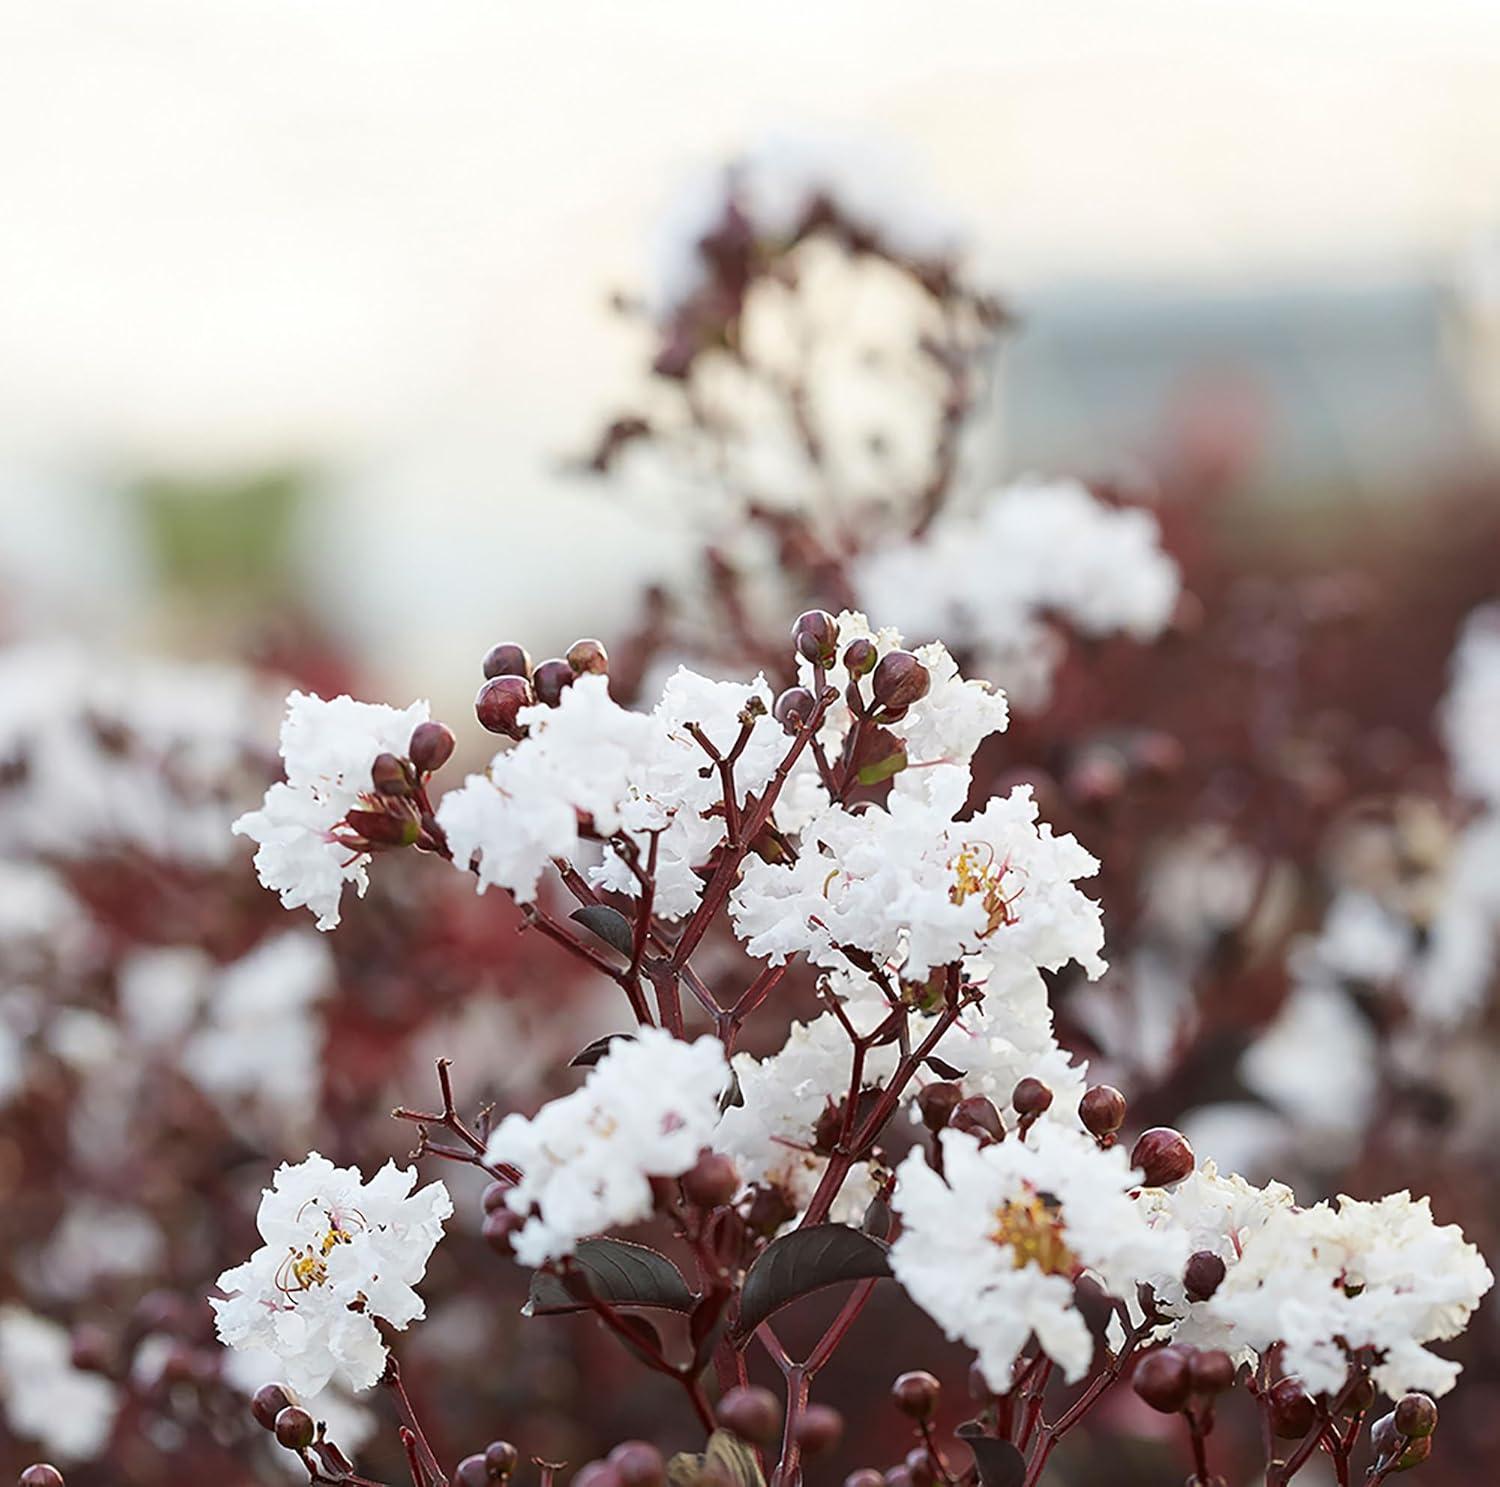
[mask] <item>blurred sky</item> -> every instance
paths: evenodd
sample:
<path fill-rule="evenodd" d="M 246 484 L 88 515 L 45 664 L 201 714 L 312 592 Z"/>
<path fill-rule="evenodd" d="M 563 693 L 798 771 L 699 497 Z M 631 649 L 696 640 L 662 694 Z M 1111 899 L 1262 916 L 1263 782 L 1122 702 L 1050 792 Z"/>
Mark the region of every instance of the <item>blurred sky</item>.
<path fill-rule="evenodd" d="M 1218 287 L 1441 274 L 1500 221 L 1500 5 L 1491 0 L 1007 0 L 931 5 L 860 0 L 744 5 L 693 0 L 518 5 L 472 0 L 0 0 L 0 571 L 19 572 L 81 614 L 107 612 L 141 565 L 113 499 L 122 481 L 145 471 L 222 475 L 296 461 L 332 474 L 317 572 L 331 608 L 419 649 L 400 596 L 371 619 L 363 589 L 399 560 L 415 587 L 441 585 L 453 624 L 467 631 L 512 599 L 477 587 L 485 555 L 519 544 L 539 557 L 522 575 L 518 615 L 564 586 L 601 593 L 654 548 L 651 533 L 555 480 L 555 468 L 626 385 L 639 349 L 602 311 L 606 291 L 649 281 L 651 226 L 684 173 L 770 131 L 805 127 L 891 141 L 971 226 L 996 284 L 1025 296 L 1077 282 Z M 554 535 L 587 519 L 593 537 L 554 564 Z"/>

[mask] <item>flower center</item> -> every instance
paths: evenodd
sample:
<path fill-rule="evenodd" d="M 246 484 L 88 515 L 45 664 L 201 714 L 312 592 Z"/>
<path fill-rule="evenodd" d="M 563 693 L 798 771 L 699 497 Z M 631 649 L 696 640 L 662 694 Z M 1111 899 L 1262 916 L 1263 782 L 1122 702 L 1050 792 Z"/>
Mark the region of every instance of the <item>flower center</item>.
<path fill-rule="evenodd" d="M 338 1245 L 351 1243 L 353 1235 L 351 1229 L 343 1226 L 337 1219 L 330 1219 L 328 1230 L 319 1241 L 301 1248 L 291 1248 L 277 1275 L 276 1284 L 283 1294 L 290 1295 L 326 1284 L 329 1277 L 327 1257 Z M 363 1228 L 363 1219 L 356 1216 L 352 1221 L 355 1229 Z"/>
<path fill-rule="evenodd" d="M 992 848 L 985 843 L 963 845 L 958 855 L 948 863 L 956 879 L 949 895 L 951 903 L 962 904 L 971 897 L 978 896 L 984 909 L 987 922 L 982 934 L 987 937 L 1003 925 L 1014 923 L 1016 918 L 1012 905 L 1019 893 L 1005 894 L 1003 881 L 1009 868 L 1009 861 L 997 862 Z"/>
<path fill-rule="evenodd" d="M 1020 1269 L 1031 1263 L 1045 1273 L 1072 1276 L 1078 1268 L 1078 1262 L 1065 1242 L 1063 1226 L 1056 1210 L 1039 1195 L 1032 1194 L 1026 1198 L 1006 1201 L 995 1211 L 996 1226 L 990 1236 L 995 1243 L 1008 1246 L 1011 1250 L 1014 1267 Z"/>

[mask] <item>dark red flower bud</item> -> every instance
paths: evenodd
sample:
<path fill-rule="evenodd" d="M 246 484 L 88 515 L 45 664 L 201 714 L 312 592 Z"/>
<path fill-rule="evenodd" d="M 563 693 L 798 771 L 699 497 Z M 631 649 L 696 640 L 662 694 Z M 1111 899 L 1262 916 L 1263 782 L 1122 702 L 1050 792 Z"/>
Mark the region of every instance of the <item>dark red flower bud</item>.
<path fill-rule="evenodd" d="M 932 1487 L 936 1480 L 936 1471 L 930 1454 L 925 1446 L 919 1445 L 912 1448 L 905 1457 L 903 1462 L 913 1487 Z"/>
<path fill-rule="evenodd" d="M 1409 1393 L 1398 1402 L 1393 1413 L 1396 1430 L 1406 1437 L 1415 1438 L 1430 1436 L 1436 1428 L 1438 1421 L 1438 1408 L 1429 1396 L 1419 1393 Z"/>
<path fill-rule="evenodd" d="M 73 1367 L 82 1371 L 104 1373 L 110 1369 L 114 1351 L 109 1335 L 100 1327 L 85 1323 L 74 1328 L 70 1338 L 71 1360 Z"/>
<path fill-rule="evenodd" d="M 1376 1387 L 1368 1375 L 1362 1375 L 1349 1389 L 1346 1395 L 1349 1413 L 1358 1412 L 1366 1412 L 1373 1406 L 1376 1396 Z"/>
<path fill-rule="evenodd" d="M 1185 1294 L 1191 1302 L 1204 1302 L 1213 1296 L 1225 1277 L 1227 1267 L 1223 1259 L 1213 1251 L 1203 1250 L 1192 1255 L 1186 1265 L 1183 1278 Z"/>
<path fill-rule="evenodd" d="M 861 1230 L 875 1239 L 886 1240 L 889 1236 L 895 1220 L 890 1203 L 884 1192 L 877 1192 L 870 1200 L 865 1209 L 861 1222 Z"/>
<path fill-rule="evenodd" d="M 720 1399 L 716 1412 L 718 1422 L 743 1440 L 755 1445 L 768 1445 L 776 1439 L 781 1427 L 782 1414 L 781 1405 L 774 1394 L 762 1387 L 746 1385 L 732 1388 Z"/>
<path fill-rule="evenodd" d="M 565 658 L 575 675 L 588 674 L 607 674 L 609 667 L 608 654 L 602 642 L 593 638 L 583 638 L 576 641 L 569 647 Z"/>
<path fill-rule="evenodd" d="M 903 1462 L 887 1470 L 882 1478 L 885 1487 L 914 1487 L 910 1472 Z"/>
<path fill-rule="evenodd" d="M 1113 1134 L 1124 1122 L 1127 1106 L 1125 1098 L 1119 1090 L 1111 1086 L 1101 1084 L 1088 1088 L 1080 1100 L 1079 1115 L 1086 1129 L 1098 1139 Z"/>
<path fill-rule="evenodd" d="M 1314 1400 L 1305 1392 L 1300 1380 L 1294 1377 L 1287 1377 L 1278 1381 L 1265 1395 L 1270 1423 L 1275 1434 L 1282 1439 L 1302 1439 L 1313 1428 L 1317 1417 Z"/>
<path fill-rule="evenodd" d="M 484 1453 L 485 1463 L 492 1478 L 496 1480 L 504 1480 L 514 1471 L 519 1461 L 518 1449 L 512 1443 L 502 1440 L 495 1440 L 488 1444 Z"/>
<path fill-rule="evenodd" d="M 482 1213 L 487 1214 L 504 1207 L 506 1196 L 511 1189 L 511 1184 L 497 1180 L 488 1184 L 483 1192 L 481 1200 Z"/>
<path fill-rule="evenodd" d="M 682 1178 L 683 1190 L 690 1203 L 703 1208 L 712 1208 L 731 1202 L 740 1187 L 738 1172 L 732 1160 L 724 1155 L 705 1150 L 694 1165 Z"/>
<path fill-rule="evenodd" d="M 1148 1130 L 1139 1137 L 1131 1153 L 1131 1164 L 1142 1171 L 1144 1184 L 1153 1187 L 1164 1187 L 1182 1180 L 1194 1170 L 1195 1158 L 1191 1146 L 1180 1132 L 1168 1127 L 1156 1127 Z"/>
<path fill-rule="evenodd" d="M 892 1400 L 898 1409 L 912 1419 L 919 1422 L 930 1420 L 936 1411 L 940 1395 L 940 1384 L 932 1374 L 925 1371 L 918 1370 L 903 1373 L 894 1381 L 891 1392 Z"/>
<path fill-rule="evenodd" d="M 851 1472 L 844 1480 L 843 1487 L 885 1487 L 885 1477 L 883 1473 L 873 1467 L 864 1467 Z"/>
<path fill-rule="evenodd" d="M 453 754 L 456 742 L 454 732 L 444 724 L 433 720 L 418 725 L 413 732 L 408 749 L 409 757 L 418 770 L 424 774 L 431 774 L 446 764 Z"/>
<path fill-rule="evenodd" d="M 371 778 L 375 791 L 383 796 L 403 797 L 412 793 L 413 784 L 409 767 L 402 759 L 390 752 L 382 752 L 372 761 Z"/>
<path fill-rule="evenodd" d="M 280 1383 L 267 1383 L 256 1390 L 251 1399 L 250 1407 L 252 1416 L 258 1425 L 269 1431 L 273 1431 L 280 1413 L 294 1404 L 294 1398 L 287 1386 Z"/>
<path fill-rule="evenodd" d="M 665 1463 L 661 1451 L 655 1446 L 642 1440 L 631 1440 L 617 1444 L 609 1454 L 608 1460 L 618 1474 L 625 1487 L 660 1487 L 665 1480 Z"/>
<path fill-rule="evenodd" d="M 534 704 L 537 699 L 531 683 L 524 677 L 515 675 L 503 675 L 485 682 L 475 698 L 475 711 L 479 722 L 489 732 L 520 738 L 521 730 L 517 722 L 517 715 L 521 709 Z"/>
<path fill-rule="evenodd" d="M 774 1234 L 795 1215 L 797 1210 L 782 1190 L 773 1186 L 761 1186 L 755 1190 L 745 1217 L 746 1226 L 753 1232 L 764 1235 Z"/>
<path fill-rule="evenodd" d="M 1132 1386 L 1139 1397 L 1152 1408 L 1163 1413 L 1173 1413 L 1181 1410 L 1188 1400 L 1191 1388 L 1187 1359 L 1178 1350 L 1168 1347 L 1148 1354 L 1137 1364 L 1132 1377 Z"/>
<path fill-rule="evenodd" d="M 532 683 L 538 702 L 548 706 L 558 706 L 564 691 L 576 681 L 576 674 L 565 659 L 549 659 L 538 664 L 533 672 Z"/>
<path fill-rule="evenodd" d="M 404 811 L 376 812 L 353 809 L 346 813 L 345 821 L 349 828 L 364 842 L 373 846 L 397 848 L 409 846 L 416 842 L 421 832 L 420 822 L 416 815 Z"/>
<path fill-rule="evenodd" d="M 278 1413 L 275 1419 L 273 1429 L 278 1443 L 289 1450 L 304 1450 L 312 1444 L 315 1433 L 314 1418 L 305 1410 L 293 1404 Z"/>
<path fill-rule="evenodd" d="M 612 1464 L 606 1461 L 595 1460 L 585 1464 L 573 1477 L 571 1487 L 623 1487 L 618 1471 Z"/>
<path fill-rule="evenodd" d="M 514 643 L 497 643 L 487 652 L 482 662 L 482 672 L 486 680 L 504 676 L 520 676 L 529 679 L 532 669 L 530 656 L 524 647 Z"/>
<path fill-rule="evenodd" d="M 844 1418 L 838 1410 L 826 1404 L 814 1403 L 807 1406 L 797 1421 L 794 1430 L 794 1438 L 806 1457 L 829 1453 L 839 1445 L 844 1432 Z"/>
<path fill-rule="evenodd" d="M 788 733 L 793 733 L 803 726 L 812 715 L 816 705 L 816 700 L 808 689 L 798 686 L 786 688 L 777 698 L 773 710 L 774 717 Z"/>
<path fill-rule="evenodd" d="M 514 1236 L 525 1223 L 525 1218 L 502 1206 L 485 1214 L 481 1229 L 482 1237 L 492 1250 L 499 1254 L 508 1255 L 512 1253 Z"/>
<path fill-rule="evenodd" d="M 57 1467 L 47 1463 L 36 1463 L 25 1468 L 20 1474 L 18 1480 L 18 1487 L 65 1487 L 65 1479 Z"/>
<path fill-rule="evenodd" d="M 1380 1463 L 1393 1462 L 1390 1471 L 1403 1472 L 1421 1464 L 1431 1453 L 1433 1442 L 1431 1434 L 1409 1438 L 1401 1431 L 1393 1413 L 1381 1417 L 1371 1428 L 1371 1444 Z"/>
<path fill-rule="evenodd" d="M 795 648 L 803 658 L 826 669 L 832 665 L 835 658 L 838 639 L 838 626 L 833 616 L 822 610 L 810 610 L 800 615 L 794 624 L 792 633 Z"/>
<path fill-rule="evenodd" d="M 949 1128 L 978 1136 L 982 1145 L 1004 1139 L 1005 1129 L 997 1108 L 987 1097 L 975 1095 L 961 1100 L 950 1117 Z"/>
<path fill-rule="evenodd" d="M 1016 1084 L 1012 1097 L 1012 1105 L 1018 1114 L 1035 1118 L 1045 1112 L 1053 1102 L 1052 1090 L 1041 1081 L 1032 1077 L 1026 1077 Z"/>
<path fill-rule="evenodd" d="M 916 1104 L 924 1124 L 930 1131 L 936 1132 L 947 1126 L 963 1098 L 962 1093 L 957 1085 L 949 1082 L 935 1082 L 924 1087 L 917 1096 Z"/>
<path fill-rule="evenodd" d="M 482 1454 L 470 1454 L 457 1463 L 454 1474 L 454 1487 L 490 1487 L 491 1479 L 485 1458 Z"/>
<path fill-rule="evenodd" d="M 930 685 L 930 676 L 926 667 L 910 652 L 894 651 L 881 658 L 873 673 L 872 689 L 875 700 L 884 708 L 891 711 L 907 709 L 927 695 Z"/>
<path fill-rule="evenodd" d="M 843 664 L 851 677 L 856 678 L 866 675 L 875 668 L 878 660 L 878 652 L 874 643 L 868 638 L 860 637 L 851 642 L 845 649 L 843 656 Z"/>
<path fill-rule="evenodd" d="M 1225 1392 L 1233 1387 L 1236 1373 L 1235 1365 L 1226 1352 L 1216 1349 L 1194 1350 L 1188 1357 L 1188 1372 L 1191 1389 L 1194 1393 L 1211 1396 Z"/>

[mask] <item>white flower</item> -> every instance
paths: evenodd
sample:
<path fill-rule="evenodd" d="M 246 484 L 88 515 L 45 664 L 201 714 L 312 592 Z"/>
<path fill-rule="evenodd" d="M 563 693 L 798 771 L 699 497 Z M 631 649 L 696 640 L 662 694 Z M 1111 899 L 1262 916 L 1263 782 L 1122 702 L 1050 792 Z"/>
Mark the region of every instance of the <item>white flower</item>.
<path fill-rule="evenodd" d="M 1104 971 L 1099 905 L 1079 892 L 1073 880 L 1095 874 L 1099 863 L 1070 836 L 1054 837 L 1046 824 L 1038 824 L 1030 787 L 1019 786 L 968 821 L 953 821 L 913 797 L 893 794 L 886 809 L 873 806 L 859 813 L 829 807 L 803 829 L 797 861 L 789 865 L 749 861 L 730 900 L 735 927 L 751 954 L 778 963 L 798 951 L 825 967 L 842 963 L 837 945 L 854 946 L 900 968 L 904 977 L 919 980 L 933 968 L 974 954 L 990 966 L 1058 968 L 1075 958 L 1091 976 Z"/>
<path fill-rule="evenodd" d="M 1101 636 L 1121 632 L 1143 642 L 1158 637 L 1170 619 L 1181 585 L 1176 563 L 1161 549 L 1159 524 L 1148 510 L 1107 507 L 1077 481 L 1027 479 L 991 494 L 975 516 L 951 515 L 939 521 L 925 538 L 876 550 L 856 564 L 855 585 L 864 609 L 918 636 L 942 636 L 952 645 L 980 653 L 997 681 L 1030 710 L 1045 703 L 1063 646 L 1048 620 L 1059 615 L 1086 636 Z"/>
<path fill-rule="evenodd" d="M 1500 806 L 1500 754 L 1494 743 L 1500 732 L 1500 605 L 1487 605 L 1473 612 L 1466 622 L 1452 657 L 1450 688 L 1441 706 L 1440 719 L 1456 782 L 1467 795 Z"/>
<path fill-rule="evenodd" d="M 417 1173 L 388 1163 L 366 1184 L 357 1168 L 338 1168 L 315 1152 L 295 1166 L 283 1164 L 263 1194 L 256 1221 L 264 1244 L 243 1264 L 224 1272 L 216 1283 L 229 1299 L 211 1298 L 220 1338 L 228 1347 L 266 1349 L 283 1362 L 289 1384 L 300 1393 L 315 1394 L 333 1380 L 355 1391 L 373 1386 L 381 1376 L 387 1355 L 375 1319 L 401 1330 L 424 1314 L 424 1304 L 412 1286 L 421 1279 L 453 1205 L 444 1184 L 436 1181 L 413 1194 Z"/>
<path fill-rule="evenodd" d="M 0 1401 L 12 1431 L 39 1444 L 45 1452 L 65 1462 L 86 1461 L 96 1457 L 107 1442 L 118 1407 L 117 1390 L 106 1379 L 73 1367 L 70 1334 L 62 1327 L 15 1305 L 0 1308 Z"/>
<path fill-rule="evenodd" d="M 720 1041 L 707 1035 L 689 1044 L 660 1029 L 643 1028 L 629 1039 L 616 1040 L 579 1089 L 544 1106 L 533 1118 L 509 1114 L 489 1137 L 487 1159 L 519 1167 L 523 1180 L 506 1194 L 508 1207 L 530 1219 L 515 1237 L 515 1255 L 524 1264 L 537 1265 L 571 1252 L 577 1240 L 616 1225 L 628 1225 L 648 1217 L 652 1208 L 651 1177 L 676 1177 L 689 1170 L 712 1139 L 728 1071 Z"/>
<path fill-rule="evenodd" d="M 343 884 L 352 881 L 361 897 L 367 888 L 367 855 L 354 852 L 334 838 L 335 827 L 372 792 L 371 767 L 379 753 L 406 754 L 414 728 L 429 719 L 428 703 L 419 701 L 400 711 L 383 704 L 360 703 L 344 695 L 329 701 L 296 691 L 290 695 L 280 735 L 286 780 L 268 789 L 262 807 L 235 820 L 233 830 L 258 842 L 255 863 L 262 884 L 278 892 L 285 908 L 307 906 L 317 917 L 317 928 L 325 931 L 338 925 Z"/>
<path fill-rule="evenodd" d="M 924 1152 L 914 1151 L 900 1166 L 894 1204 L 904 1225 L 889 1255 L 896 1278 L 951 1338 L 973 1346 L 986 1379 L 997 1392 L 1010 1389 L 1012 1364 L 1033 1333 L 1070 1382 L 1084 1376 L 1094 1352 L 1090 1331 L 1074 1305 L 1074 1280 L 1087 1270 L 1116 1298 L 1129 1299 L 1142 1276 L 1180 1267 L 1187 1254 L 1182 1234 L 1149 1226 L 1147 1208 L 1129 1194 L 1140 1179 L 1119 1147 L 1101 1151 L 1091 1139 L 1058 1123 L 1038 1122 L 1023 1141 L 1017 1133 L 984 1148 L 971 1136 L 949 1130 L 941 1134 L 945 1177 L 928 1167 Z"/>
<path fill-rule="evenodd" d="M 1392 1398 L 1414 1388 L 1438 1396 L 1453 1386 L 1460 1366 L 1428 1351 L 1425 1344 L 1458 1336 L 1494 1280 L 1486 1264 L 1456 1226 L 1434 1225 L 1428 1200 L 1401 1192 L 1372 1203 L 1343 1198 L 1308 1209 L 1276 1208 L 1244 1246 L 1244 1254 L 1203 1309 L 1256 1351 L 1284 1344 L 1283 1363 L 1313 1393 L 1334 1393 L 1344 1385 L 1348 1369 L 1346 1349 L 1374 1349 L 1378 1359 L 1371 1377 Z"/>

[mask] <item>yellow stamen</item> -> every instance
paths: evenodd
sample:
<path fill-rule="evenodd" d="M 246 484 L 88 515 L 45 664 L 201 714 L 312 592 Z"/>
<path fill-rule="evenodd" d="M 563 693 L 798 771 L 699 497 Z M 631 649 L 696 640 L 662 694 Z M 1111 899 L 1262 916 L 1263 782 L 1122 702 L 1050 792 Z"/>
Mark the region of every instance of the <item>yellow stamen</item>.
<path fill-rule="evenodd" d="M 1011 907 L 1015 894 L 1007 897 L 1002 886 L 1009 864 L 996 862 L 992 849 L 982 842 L 978 848 L 967 843 L 949 865 L 955 876 L 954 886 L 950 890 L 950 901 L 959 905 L 975 894 L 980 896 L 987 920 L 983 935 L 988 936 L 1001 926 L 1015 922 L 1015 915 Z M 987 860 L 982 860 L 981 853 L 987 854 Z"/>
<path fill-rule="evenodd" d="M 995 1243 L 1009 1246 L 1016 1269 L 1033 1264 L 1045 1273 L 1071 1276 L 1078 1270 L 1078 1263 L 1065 1242 L 1063 1227 L 1056 1213 L 1038 1196 L 1034 1194 L 1024 1199 L 1007 1201 L 996 1212 L 996 1227 L 990 1236 Z"/>

